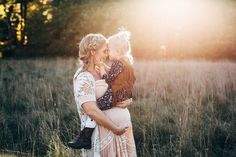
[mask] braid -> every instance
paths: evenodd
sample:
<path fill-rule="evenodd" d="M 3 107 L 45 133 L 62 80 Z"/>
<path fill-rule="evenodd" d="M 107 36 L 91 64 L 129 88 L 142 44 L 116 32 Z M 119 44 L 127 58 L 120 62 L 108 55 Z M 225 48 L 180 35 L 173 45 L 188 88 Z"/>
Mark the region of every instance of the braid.
<path fill-rule="evenodd" d="M 102 47 L 106 42 L 106 38 L 101 34 L 88 34 L 82 39 L 79 45 L 79 57 L 80 63 L 84 72 L 85 71 L 88 69 L 90 57 L 91 57 L 91 52 L 94 51 L 95 51 Z"/>

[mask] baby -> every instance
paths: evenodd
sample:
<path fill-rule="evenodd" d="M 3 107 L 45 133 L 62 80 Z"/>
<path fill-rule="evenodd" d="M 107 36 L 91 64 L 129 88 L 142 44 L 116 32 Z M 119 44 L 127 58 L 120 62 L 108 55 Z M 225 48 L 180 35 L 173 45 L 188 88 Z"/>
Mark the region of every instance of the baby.
<path fill-rule="evenodd" d="M 135 80 L 136 80 L 132 64 L 133 64 L 133 58 L 131 54 L 130 37 L 130 33 L 126 31 L 122 31 L 108 38 L 109 58 L 113 62 L 110 68 L 106 64 L 102 62 L 98 63 L 99 70 L 100 74 L 105 81 L 108 85 L 108 89 L 103 96 L 97 99 L 97 103 L 98 107 L 102 110 L 106 110 L 115 107 L 124 107 L 121 105 L 129 103 L 132 99 L 132 92 Z M 81 132 L 79 136 L 74 140 L 68 143 L 68 146 L 75 149 L 91 149 L 91 138 L 93 131 L 96 126 L 96 122 L 89 118 L 88 118 L 86 122 L 85 127 Z"/>

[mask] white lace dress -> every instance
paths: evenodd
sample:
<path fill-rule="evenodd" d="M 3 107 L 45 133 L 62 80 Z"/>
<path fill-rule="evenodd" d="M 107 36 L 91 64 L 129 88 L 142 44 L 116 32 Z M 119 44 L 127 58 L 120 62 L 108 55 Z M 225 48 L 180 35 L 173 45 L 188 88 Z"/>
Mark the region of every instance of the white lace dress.
<path fill-rule="evenodd" d="M 93 133 L 92 138 L 92 149 L 88 150 L 82 150 L 82 156 L 85 157 L 135 157 L 137 156 L 136 152 L 131 120 L 129 112 L 127 108 L 119 108 L 115 107 L 108 110 L 103 111 L 106 117 L 113 121 L 116 125 L 120 126 L 124 125 L 129 127 L 125 134 L 119 136 L 115 135 L 109 130 L 101 126 L 97 125 Z M 84 128 L 86 120 L 87 120 L 88 116 L 83 110 L 84 109 L 80 106 L 84 103 L 90 101 L 96 101 L 96 99 L 104 94 L 108 86 L 104 80 L 95 81 L 94 77 L 88 72 L 79 72 L 79 69 L 74 76 L 74 93 L 75 99 L 81 122 L 81 130 Z"/>
<path fill-rule="evenodd" d="M 77 107 L 81 122 L 81 130 L 84 128 L 87 118 L 89 118 L 87 114 L 86 114 L 81 106 L 83 103 L 91 101 L 95 101 L 96 103 L 95 85 L 95 81 L 93 75 L 88 72 L 81 72 L 80 74 L 80 69 L 75 73 L 73 81 L 74 87 L 74 94 Z M 88 150 L 83 149 L 82 152 L 82 156 L 85 157 L 100 157 L 99 146 L 99 136 L 98 127 L 96 127 L 93 133 L 92 138 L 92 149 Z"/>

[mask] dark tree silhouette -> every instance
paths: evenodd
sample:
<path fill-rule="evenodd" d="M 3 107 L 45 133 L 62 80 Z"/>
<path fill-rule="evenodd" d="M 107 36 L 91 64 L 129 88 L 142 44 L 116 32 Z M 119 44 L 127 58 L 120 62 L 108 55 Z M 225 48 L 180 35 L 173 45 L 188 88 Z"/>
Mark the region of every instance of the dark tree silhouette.
<path fill-rule="evenodd" d="M 7 56 L 13 54 L 15 48 L 20 45 L 24 45 L 27 44 L 27 39 L 26 35 L 25 24 L 27 12 L 27 4 L 30 0 L 2 0 L 0 4 L 4 7 L 5 16 L 1 16 L 0 19 L 0 24 L 1 22 L 0 29 L 0 38 L 1 46 L 0 51 L 2 51 L 6 57 Z"/>

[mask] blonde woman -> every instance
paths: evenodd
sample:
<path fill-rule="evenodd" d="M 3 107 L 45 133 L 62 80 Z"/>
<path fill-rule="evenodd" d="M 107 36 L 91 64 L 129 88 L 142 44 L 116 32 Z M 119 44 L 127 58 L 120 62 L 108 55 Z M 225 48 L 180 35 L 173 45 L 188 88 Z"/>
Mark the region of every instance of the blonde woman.
<path fill-rule="evenodd" d="M 131 121 L 129 112 L 126 107 L 129 105 L 130 101 L 125 101 L 117 103 L 116 107 L 113 106 L 111 85 L 109 87 L 105 80 L 101 80 L 99 73 L 95 69 L 95 64 L 100 65 L 100 61 L 105 59 L 107 56 L 107 46 L 100 46 L 104 44 L 103 36 L 98 35 L 100 40 L 90 36 L 97 36 L 90 34 L 83 39 L 80 44 L 80 53 L 79 51 L 80 59 L 83 64 L 82 68 L 77 71 L 74 77 L 74 86 L 75 98 L 80 116 L 81 120 L 81 132 L 80 137 L 70 143 L 72 148 L 77 148 L 75 149 L 83 148 L 83 156 L 99 156 L 103 157 L 128 156 L 136 156 L 135 146 L 133 137 Z M 102 115 L 100 111 L 96 107 L 96 113 L 87 108 L 86 101 L 93 102 L 97 99 L 97 105 L 103 112 L 106 116 Z M 91 143 L 88 141 L 92 139 L 92 148 L 90 147 Z M 108 120 L 110 119 L 115 125 L 115 126 Z M 91 75 L 95 78 L 93 81 Z M 101 116 L 97 116 L 99 112 Z M 96 125 L 95 120 L 99 126 Z"/>
<path fill-rule="evenodd" d="M 119 126 L 116 125 L 110 120 L 104 114 L 97 106 L 96 101 L 96 84 L 97 80 L 100 80 L 100 75 L 95 69 L 95 63 L 106 58 L 107 56 L 107 40 L 103 35 L 99 34 L 89 34 L 83 38 L 80 44 L 79 53 L 79 58 L 82 64 L 82 68 L 78 69 L 74 76 L 73 82 L 74 88 L 74 94 L 77 107 L 81 122 L 81 130 L 90 126 L 86 126 L 86 122 L 91 118 L 95 121 L 100 125 L 110 130 L 113 134 L 117 135 L 121 135 L 125 132 L 127 127 L 125 125 Z M 92 149 L 86 149 L 88 150 L 83 149 L 82 154 L 83 157 L 100 157 L 100 145 L 98 128 L 97 126 L 93 132 L 92 139 Z"/>

